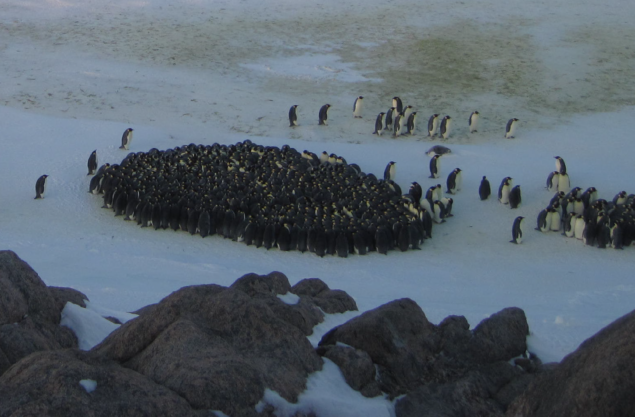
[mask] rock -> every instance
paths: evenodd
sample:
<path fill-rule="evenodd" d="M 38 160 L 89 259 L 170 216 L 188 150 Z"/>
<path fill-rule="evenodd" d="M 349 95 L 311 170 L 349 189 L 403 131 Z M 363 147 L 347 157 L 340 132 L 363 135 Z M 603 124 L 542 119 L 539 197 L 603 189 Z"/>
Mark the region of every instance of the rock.
<path fill-rule="evenodd" d="M 322 346 L 317 349 L 318 354 L 331 360 L 339 367 L 347 383 L 354 389 L 360 391 L 365 397 L 374 397 L 382 394 L 376 379 L 376 370 L 371 358 L 365 351 L 342 345 L 329 345 Z"/>
<path fill-rule="evenodd" d="M 326 283 L 317 278 L 311 278 L 302 280 L 292 287 L 290 291 L 302 298 L 307 298 L 320 308 L 327 314 L 343 313 L 347 311 L 357 311 L 358 308 L 353 298 L 343 291 L 339 290 L 331 290 Z"/>
<path fill-rule="evenodd" d="M 534 417 L 551 416 L 567 417 L 572 416 L 633 416 L 635 408 L 635 361 L 635 310 L 615 321 L 581 344 L 577 350 L 564 358 L 561 363 L 547 372 L 538 373 L 535 379 L 524 393 L 513 402 L 507 411 L 506 416 L 513 417 L 530 416 Z"/>
<path fill-rule="evenodd" d="M 508 360 L 517 356 L 524 354 L 527 350 L 526 338 L 529 334 L 529 329 L 524 311 L 520 308 L 513 307 L 506 308 L 484 320 L 473 331 L 472 353 L 476 362 L 483 363 L 492 363 L 497 361 Z"/>
<path fill-rule="evenodd" d="M 101 360 L 86 353 L 74 349 L 68 350 L 37 352 L 21 360 L 0 377 L 0 415 L 42 416 L 47 415 L 108 416 L 193 416 L 197 415 L 185 400 L 172 391 L 151 381 L 140 374 L 120 366 L 113 362 Z M 97 382 L 95 389 L 89 393 L 80 383 L 83 379 Z"/>
<path fill-rule="evenodd" d="M 379 368 L 379 383 L 381 390 L 394 397 L 405 393 L 426 382 L 429 365 L 438 349 L 439 337 L 436 327 L 428 321 L 424 313 L 416 303 L 409 299 L 400 299 L 383 305 L 352 319 L 346 323 L 333 329 L 325 334 L 319 343 L 319 346 L 335 345 L 339 342 L 367 352 L 373 361 Z"/>
<path fill-rule="evenodd" d="M 8 366 L 35 352 L 43 350 L 53 350 L 77 346 L 77 339 L 70 329 L 60 326 L 60 304 L 64 293 L 67 297 L 73 290 L 67 291 L 49 290 L 34 270 L 13 252 L 9 251 L 0 251 L 0 375 L 7 370 Z"/>
<path fill-rule="evenodd" d="M 124 324 L 90 352 L 96 355 L 112 359 L 174 391 L 187 400 L 195 410 L 219 410 L 228 415 L 251 415 L 256 404 L 262 399 L 265 388 L 272 389 L 288 401 L 295 402 L 298 396 L 305 388 L 307 375 L 322 368 L 322 362 L 303 333 L 286 314 L 291 310 L 275 294 L 291 287 L 284 284 L 284 275 L 275 273 L 269 276 L 245 275 L 229 288 L 213 285 L 185 287 L 171 294 L 152 308 L 152 314 L 144 314 Z"/>
<path fill-rule="evenodd" d="M 71 302 L 81 307 L 86 308 L 85 300 L 89 300 L 87 296 L 79 291 L 71 288 L 62 287 L 58 287 L 50 286 L 49 290 L 53 297 L 60 312 L 63 310 L 67 302 Z"/>

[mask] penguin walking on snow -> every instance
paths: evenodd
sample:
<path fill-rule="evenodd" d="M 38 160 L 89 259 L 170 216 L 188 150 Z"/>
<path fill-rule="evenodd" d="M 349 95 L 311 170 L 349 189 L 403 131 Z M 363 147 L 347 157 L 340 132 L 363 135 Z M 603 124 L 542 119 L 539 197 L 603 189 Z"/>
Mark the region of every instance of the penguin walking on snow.
<path fill-rule="evenodd" d="M 289 110 L 289 119 L 290 127 L 294 127 L 298 125 L 297 122 L 297 113 L 296 113 L 298 105 L 292 105 L 290 109 Z"/>
<path fill-rule="evenodd" d="M 94 150 L 89 157 L 87 165 L 88 167 L 88 174 L 86 175 L 94 175 L 96 172 L 98 166 L 97 155 L 96 150 Z"/>
<path fill-rule="evenodd" d="M 479 187 L 479 194 L 480 198 L 482 201 L 488 199 L 491 194 L 491 187 L 489 182 L 486 177 L 487 176 L 483 176 Z"/>
<path fill-rule="evenodd" d="M 434 155 L 431 159 L 429 164 L 430 174 L 429 178 L 439 178 L 440 174 L 440 159 L 441 155 Z"/>
<path fill-rule="evenodd" d="M 509 193 L 509 204 L 511 209 L 515 209 L 519 207 L 521 203 L 521 194 L 520 185 L 517 185 L 513 187 Z"/>
<path fill-rule="evenodd" d="M 505 131 L 505 135 L 504 137 L 508 139 L 513 139 L 514 137 L 517 126 L 519 119 L 515 118 L 512 118 L 507 122 Z"/>
<path fill-rule="evenodd" d="M 391 107 L 386 113 L 385 118 L 385 129 L 383 130 L 392 130 L 393 126 L 393 119 L 395 115 L 396 108 L 395 107 Z"/>
<path fill-rule="evenodd" d="M 461 186 L 462 179 L 461 168 L 455 168 L 448 176 L 446 183 L 447 187 L 446 193 L 452 194 L 456 194 L 456 192 L 460 190 Z"/>
<path fill-rule="evenodd" d="M 512 238 L 513 238 L 510 242 L 515 244 L 519 244 L 522 242 L 522 238 L 523 232 L 522 233 L 523 223 L 524 217 L 520 216 L 517 216 L 513 223 L 512 230 Z"/>
<path fill-rule="evenodd" d="M 400 112 L 395 118 L 394 120 L 393 137 L 397 137 L 400 136 L 402 130 L 403 124 L 403 116 L 404 118 L 403 112 Z"/>
<path fill-rule="evenodd" d="M 320 108 L 319 113 L 319 125 L 328 125 L 327 123 L 328 115 L 328 111 L 331 106 L 330 104 L 325 104 Z"/>
<path fill-rule="evenodd" d="M 435 137 L 437 133 L 439 120 L 438 121 L 439 114 L 434 114 L 430 116 L 428 123 L 428 136 L 433 138 Z"/>
<path fill-rule="evenodd" d="M 124 132 L 122 136 L 122 141 L 121 139 L 122 144 L 119 149 L 129 150 L 129 147 L 132 141 L 133 137 L 133 128 L 129 128 L 124 131 Z"/>
<path fill-rule="evenodd" d="M 469 131 L 470 133 L 474 133 L 477 132 L 477 127 L 480 114 L 477 110 L 471 113 L 471 114 L 468 121 Z"/>
<path fill-rule="evenodd" d="M 384 174 L 384 180 L 390 180 L 394 181 L 394 180 L 396 176 L 396 164 L 394 161 L 390 161 L 392 162 L 389 162 L 385 169 Z"/>
<path fill-rule="evenodd" d="M 362 108 L 364 96 L 360 96 L 355 99 L 355 100 L 353 108 L 353 114 L 354 118 L 362 118 Z"/>
<path fill-rule="evenodd" d="M 386 113 L 382 112 L 380 112 L 377 117 L 375 123 L 375 131 L 372 133 L 381 136 L 383 129 L 384 117 Z"/>
<path fill-rule="evenodd" d="M 498 192 L 498 197 L 499 201 L 503 204 L 508 204 L 509 202 L 509 195 L 511 191 L 512 185 L 512 178 L 510 177 L 505 177 L 501 182 Z"/>
<path fill-rule="evenodd" d="M 408 117 L 406 124 L 407 128 L 407 134 L 414 135 L 415 130 L 416 126 L 416 120 L 417 112 L 412 112 Z"/>
<path fill-rule="evenodd" d="M 452 119 L 449 115 L 447 115 L 442 119 L 440 127 L 440 136 L 444 139 L 448 139 L 449 135 L 450 135 Z"/>
<path fill-rule="evenodd" d="M 44 194 L 46 187 L 46 183 L 48 175 L 41 175 L 36 182 L 35 188 L 36 194 L 35 199 L 39 199 L 44 198 Z"/>

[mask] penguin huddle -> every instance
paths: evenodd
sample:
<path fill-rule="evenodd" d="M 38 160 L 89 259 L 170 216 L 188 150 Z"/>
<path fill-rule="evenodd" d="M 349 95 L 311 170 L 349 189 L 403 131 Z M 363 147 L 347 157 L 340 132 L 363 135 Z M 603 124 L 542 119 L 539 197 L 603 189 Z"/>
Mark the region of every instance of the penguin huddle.
<path fill-rule="evenodd" d="M 320 157 L 309 151 L 300 152 L 286 145 L 282 147 L 265 147 L 246 140 L 232 145 L 189 145 L 161 151 L 155 148 L 145 152 L 130 153 L 118 164 L 103 164 L 90 180 L 89 193 L 102 195 L 104 208 L 112 209 L 115 214 L 146 228 L 181 230 L 204 237 L 216 234 L 248 245 L 290 251 L 312 252 L 319 256 L 332 255 L 346 257 L 350 254 L 365 254 L 374 251 L 384 254 L 391 250 L 419 249 L 425 239 L 432 237 L 432 218 L 451 215 L 451 204 L 434 201 L 429 213 L 411 193 L 402 196 L 400 187 L 394 182 L 394 163 L 388 165 L 384 180 L 363 172 L 357 164 L 349 164 L 342 158 L 325 152 Z"/>

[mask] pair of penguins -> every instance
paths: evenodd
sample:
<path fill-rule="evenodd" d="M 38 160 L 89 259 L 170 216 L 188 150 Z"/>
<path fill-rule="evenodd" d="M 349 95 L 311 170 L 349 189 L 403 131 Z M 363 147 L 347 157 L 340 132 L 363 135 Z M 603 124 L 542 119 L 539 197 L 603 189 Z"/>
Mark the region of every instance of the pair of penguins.
<path fill-rule="evenodd" d="M 321 125 L 328 126 L 328 112 L 331 106 L 330 104 L 324 104 L 320 109 L 318 115 L 318 124 Z M 292 105 L 289 110 L 289 114 L 288 115 L 290 127 L 298 126 L 298 122 L 297 111 L 298 105 Z M 354 111 L 355 117 L 359 117 L 355 113 L 355 108 Z M 359 99 L 364 99 L 360 95 Z M 361 107 L 360 110 L 361 113 Z"/>

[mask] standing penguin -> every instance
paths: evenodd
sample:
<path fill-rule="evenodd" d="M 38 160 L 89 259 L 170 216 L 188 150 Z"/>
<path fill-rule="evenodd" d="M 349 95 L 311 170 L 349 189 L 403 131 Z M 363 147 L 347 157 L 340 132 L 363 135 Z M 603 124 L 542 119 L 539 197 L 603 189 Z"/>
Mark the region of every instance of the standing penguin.
<path fill-rule="evenodd" d="M 520 185 L 515 185 L 511 190 L 509 194 L 509 204 L 511 209 L 515 209 L 519 207 L 521 203 L 521 194 Z"/>
<path fill-rule="evenodd" d="M 360 96 L 355 99 L 355 100 L 353 108 L 353 114 L 354 118 L 362 118 L 362 108 L 364 96 Z"/>
<path fill-rule="evenodd" d="M 505 135 L 504 137 L 508 139 L 514 138 L 515 133 L 519 119 L 515 118 L 512 118 L 507 122 L 505 130 Z"/>
<path fill-rule="evenodd" d="M 398 113 L 394 120 L 393 136 L 396 137 L 400 136 L 403 125 L 403 119 L 404 117 L 403 112 L 399 112 L 401 113 Z"/>
<path fill-rule="evenodd" d="M 290 127 L 294 127 L 298 125 L 297 122 L 297 114 L 296 112 L 298 105 L 292 105 L 290 109 L 289 110 L 289 119 Z"/>
<path fill-rule="evenodd" d="M 380 112 L 377 117 L 375 123 L 375 131 L 372 133 L 380 136 L 383 131 L 383 129 L 384 117 L 386 113 L 382 112 Z"/>
<path fill-rule="evenodd" d="M 567 172 L 566 165 L 563 159 L 559 156 L 558 156 L 553 157 L 557 160 L 555 162 L 556 170 L 561 174 L 566 174 Z"/>
<path fill-rule="evenodd" d="M 508 204 L 509 202 L 509 194 L 511 190 L 512 186 L 512 178 L 510 177 L 505 177 L 501 182 L 498 192 L 498 198 L 500 202 L 504 204 Z"/>
<path fill-rule="evenodd" d="M 479 195 L 481 200 L 486 200 L 491 194 L 491 187 L 489 182 L 486 177 L 487 176 L 483 176 L 479 187 Z"/>
<path fill-rule="evenodd" d="M 512 238 L 514 238 L 510 241 L 511 243 L 520 244 L 522 241 L 522 229 L 524 217 L 520 216 L 517 216 L 513 223 L 512 232 Z"/>
<path fill-rule="evenodd" d="M 407 125 L 407 134 L 414 135 L 415 130 L 416 126 L 416 120 L 417 112 L 413 112 L 408 116 L 406 127 Z"/>
<path fill-rule="evenodd" d="M 97 155 L 96 150 L 94 150 L 89 157 L 87 165 L 88 167 L 88 174 L 86 175 L 94 175 L 96 172 L 98 164 Z"/>
<path fill-rule="evenodd" d="M 413 182 L 410 187 L 409 190 L 409 194 L 417 205 L 419 204 L 423 195 L 422 188 L 417 182 Z"/>
<path fill-rule="evenodd" d="M 557 191 L 567 193 L 570 191 L 570 180 L 568 175 L 565 171 L 565 173 L 560 173 L 558 177 Z"/>
<path fill-rule="evenodd" d="M 408 119 L 410 115 L 413 111 L 414 109 L 412 105 L 408 105 L 403 108 L 404 122 L 402 123 L 406 124 Z"/>
<path fill-rule="evenodd" d="M 558 189 L 559 179 L 560 175 L 558 171 L 552 171 L 548 176 L 546 183 L 546 188 L 551 192 L 556 192 Z"/>
<path fill-rule="evenodd" d="M 442 119 L 440 127 L 440 135 L 443 139 L 447 139 L 449 137 L 451 129 L 451 124 L 452 120 L 450 116 L 448 115 L 447 115 Z"/>
<path fill-rule="evenodd" d="M 396 176 L 396 164 L 394 161 L 390 161 L 386 167 L 384 173 L 384 180 L 394 180 Z"/>
<path fill-rule="evenodd" d="M 434 114 L 429 118 L 428 125 L 428 137 L 432 137 L 436 136 L 439 122 L 438 120 L 439 114 Z"/>
<path fill-rule="evenodd" d="M 46 187 L 46 183 L 48 175 L 43 175 L 38 178 L 38 179 L 35 186 L 36 195 L 35 199 L 39 199 L 44 198 L 44 194 Z"/>
<path fill-rule="evenodd" d="M 124 131 L 124 132 L 122 136 L 122 141 L 121 139 L 122 144 L 119 149 L 129 150 L 129 147 L 132 141 L 133 137 L 133 128 L 129 128 Z"/>
<path fill-rule="evenodd" d="M 455 168 L 448 176 L 446 183 L 447 187 L 446 192 L 450 194 L 454 194 L 459 191 L 461 187 L 462 177 L 460 168 Z"/>
<path fill-rule="evenodd" d="M 439 178 L 440 174 L 440 159 L 441 155 L 434 155 L 431 159 L 429 164 L 430 174 L 429 178 Z"/>
<path fill-rule="evenodd" d="M 402 101 L 399 97 L 395 96 L 392 100 L 392 106 L 396 108 L 397 113 L 401 113 L 403 110 L 403 106 Z"/>
<path fill-rule="evenodd" d="M 480 113 L 477 111 L 475 111 L 471 113 L 471 114 L 468 121 L 469 131 L 471 133 L 473 133 L 477 132 L 477 127 Z"/>
<path fill-rule="evenodd" d="M 328 125 L 327 123 L 328 115 L 328 111 L 331 106 L 330 104 L 325 104 L 320 108 L 319 113 L 319 125 Z"/>
<path fill-rule="evenodd" d="M 548 232 L 551 227 L 551 219 L 552 215 L 551 208 L 547 208 L 542 210 L 539 214 L 537 218 L 537 225 L 536 230 L 543 232 Z"/>
<path fill-rule="evenodd" d="M 392 130 L 393 126 L 393 119 L 395 115 L 396 108 L 395 107 L 391 107 L 386 113 L 385 118 L 385 129 L 383 130 Z"/>

